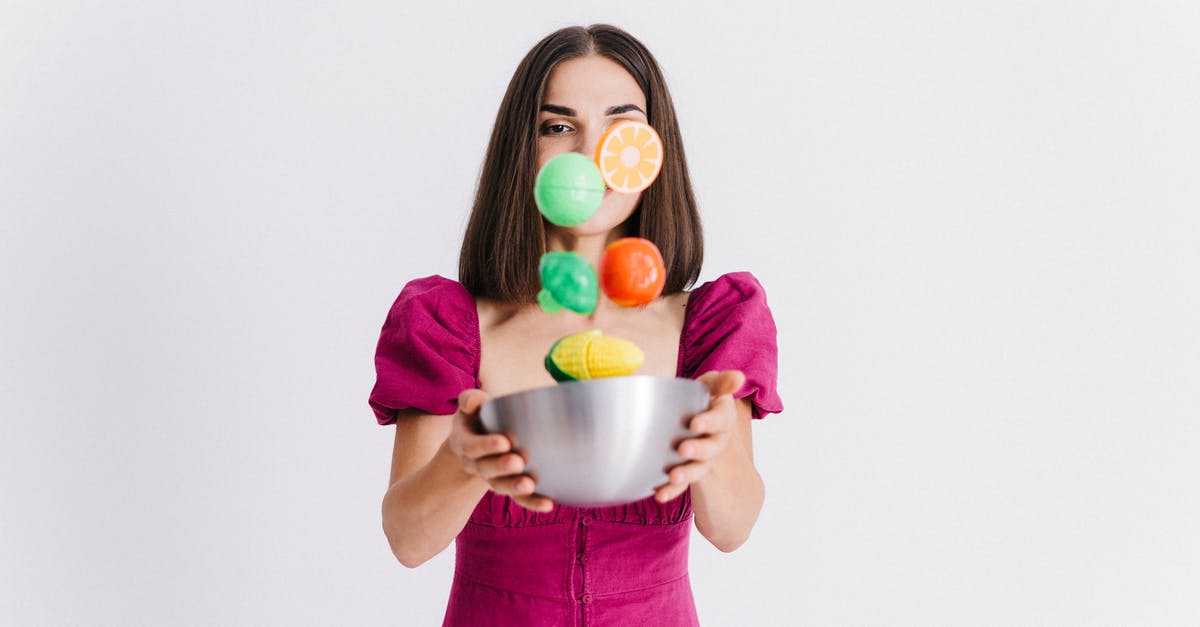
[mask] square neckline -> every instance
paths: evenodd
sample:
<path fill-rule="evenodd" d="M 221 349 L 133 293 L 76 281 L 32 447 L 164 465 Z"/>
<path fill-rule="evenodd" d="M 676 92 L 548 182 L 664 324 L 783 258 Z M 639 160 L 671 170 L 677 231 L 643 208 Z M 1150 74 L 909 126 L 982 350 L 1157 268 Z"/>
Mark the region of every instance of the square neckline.
<path fill-rule="evenodd" d="M 482 334 L 481 317 L 479 313 L 480 300 L 458 281 L 454 279 L 454 283 L 460 286 L 471 302 L 470 310 L 472 318 L 469 326 L 474 330 L 473 340 L 471 347 L 474 357 L 474 378 L 476 387 L 482 389 L 481 371 L 482 365 Z M 713 282 L 709 281 L 693 289 L 681 291 L 687 296 L 684 305 L 684 315 L 679 334 L 678 340 L 676 365 L 674 378 L 684 378 L 683 370 L 685 361 L 686 341 L 688 336 L 689 324 L 694 313 L 693 306 L 694 296 Z"/>

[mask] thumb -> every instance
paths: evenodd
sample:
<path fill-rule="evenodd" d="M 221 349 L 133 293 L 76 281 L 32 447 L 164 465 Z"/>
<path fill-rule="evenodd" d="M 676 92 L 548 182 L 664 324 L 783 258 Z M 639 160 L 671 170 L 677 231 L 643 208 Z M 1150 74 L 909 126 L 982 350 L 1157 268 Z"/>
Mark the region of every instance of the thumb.
<path fill-rule="evenodd" d="M 746 378 L 743 372 L 739 370 L 726 370 L 722 371 L 711 371 L 696 379 L 709 387 L 710 393 L 714 397 L 728 394 L 732 394 L 740 390 L 745 383 Z"/>
<path fill-rule="evenodd" d="M 458 412 L 465 415 L 475 414 L 481 405 L 488 397 L 486 393 L 478 389 L 467 389 L 460 393 L 458 400 Z"/>

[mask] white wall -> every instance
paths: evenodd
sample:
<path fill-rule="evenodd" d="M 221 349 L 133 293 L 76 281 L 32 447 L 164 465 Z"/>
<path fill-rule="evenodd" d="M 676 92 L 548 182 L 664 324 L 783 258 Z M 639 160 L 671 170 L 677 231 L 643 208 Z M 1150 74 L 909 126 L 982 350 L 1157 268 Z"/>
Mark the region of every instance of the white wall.
<path fill-rule="evenodd" d="M 662 61 L 677 103 L 709 238 L 705 280 L 734 269 L 752 269 L 765 284 L 780 328 L 781 389 L 788 411 L 755 426 L 757 461 L 768 484 L 768 501 L 750 544 L 730 556 L 694 542 L 692 575 L 702 618 L 708 625 L 1180 625 L 1200 623 L 1200 466 L 1193 460 L 1200 445 L 1200 217 L 1200 15 L 1194 2 L 843 2 L 821 7 L 743 3 L 702 12 L 694 2 L 451 6 L 432 3 L 53 2 L 14 0 L 0 9 L 0 625 L 439 625 L 453 564 L 450 551 L 413 572 L 392 559 L 378 523 L 393 431 L 376 426 L 367 404 L 376 334 L 390 303 L 407 279 L 433 273 L 454 276 L 457 247 L 494 112 L 517 60 L 541 37 L 561 25 L 611 21 L 638 35 Z"/>

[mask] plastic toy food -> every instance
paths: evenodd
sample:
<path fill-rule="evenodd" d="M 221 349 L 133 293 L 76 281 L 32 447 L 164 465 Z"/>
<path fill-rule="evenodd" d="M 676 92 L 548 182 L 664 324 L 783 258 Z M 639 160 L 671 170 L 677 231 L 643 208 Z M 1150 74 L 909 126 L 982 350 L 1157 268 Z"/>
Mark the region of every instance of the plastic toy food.
<path fill-rule="evenodd" d="M 644 363 L 644 354 L 636 345 L 624 339 L 603 336 L 599 328 L 564 336 L 552 346 L 545 360 L 545 366 L 556 381 L 561 382 L 631 375 Z"/>
<path fill-rule="evenodd" d="M 644 305 L 654 301 L 663 291 L 666 275 L 663 259 L 659 250 L 650 240 L 632 237 L 616 240 L 607 246 L 601 259 L 599 272 L 600 284 L 608 298 L 618 304 L 626 307 Z"/>
<path fill-rule="evenodd" d="M 544 254 L 540 260 L 539 267 L 542 289 L 538 295 L 538 301 L 547 313 L 557 313 L 565 308 L 584 315 L 591 314 L 596 308 L 599 296 L 599 285 L 597 276 L 590 263 L 574 252 L 566 251 L 553 251 Z"/>
<path fill-rule="evenodd" d="M 606 184 L 615 191 L 626 193 L 634 193 L 644 190 L 657 178 L 662 166 L 663 148 L 661 138 L 651 126 L 637 121 L 625 120 L 613 124 L 605 133 L 598 144 L 594 159 Z"/>
<path fill-rule="evenodd" d="M 548 161 L 540 170 L 535 181 L 534 197 L 539 210 L 550 222 L 563 227 L 575 226 L 585 222 L 595 214 L 603 199 L 605 184 L 594 162 L 581 153 L 570 152 L 558 155 Z"/>

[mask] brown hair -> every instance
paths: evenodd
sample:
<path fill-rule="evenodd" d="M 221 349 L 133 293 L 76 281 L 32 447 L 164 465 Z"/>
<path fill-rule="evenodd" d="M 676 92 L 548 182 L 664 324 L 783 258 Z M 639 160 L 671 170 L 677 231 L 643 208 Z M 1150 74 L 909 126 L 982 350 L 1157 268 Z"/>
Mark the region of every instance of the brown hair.
<path fill-rule="evenodd" d="M 533 303 L 540 288 L 538 264 L 545 249 L 545 225 L 533 199 L 537 159 L 537 117 L 548 76 L 558 63 L 573 58 L 597 54 L 614 61 L 626 69 L 638 83 L 646 97 L 648 120 L 663 140 L 665 157 L 658 179 L 643 193 L 631 218 L 634 234 L 654 242 L 662 253 L 667 273 L 664 294 L 675 294 L 689 287 L 698 279 L 703 257 L 702 229 L 673 104 L 659 65 L 643 44 L 626 32 L 611 25 L 599 24 L 588 27 L 569 27 L 551 33 L 531 49 L 517 67 L 502 100 L 486 152 L 474 202 L 460 253 L 458 278 L 471 294 L 511 303 Z"/>

